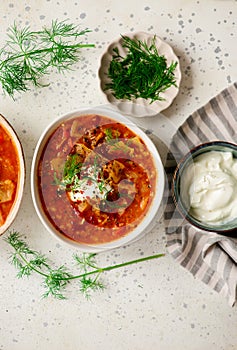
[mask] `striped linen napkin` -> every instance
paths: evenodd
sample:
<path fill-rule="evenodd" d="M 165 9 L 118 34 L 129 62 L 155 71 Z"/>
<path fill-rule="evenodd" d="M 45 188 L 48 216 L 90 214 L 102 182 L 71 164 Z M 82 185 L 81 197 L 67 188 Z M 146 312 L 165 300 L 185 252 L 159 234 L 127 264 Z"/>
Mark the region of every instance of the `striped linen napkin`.
<path fill-rule="evenodd" d="M 167 242 L 167 250 L 180 265 L 190 271 L 193 275 L 201 280 L 221 295 L 227 298 L 229 305 L 233 306 L 237 300 L 237 238 L 220 235 L 214 232 L 208 232 L 199 230 L 183 219 L 175 207 L 171 194 L 170 189 L 171 180 L 177 163 L 190 149 L 204 142 L 220 140 L 237 143 L 237 83 L 235 83 L 210 100 L 205 106 L 199 109 L 191 115 L 177 131 L 172 140 L 166 162 L 166 171 L 168 179 L 168 184 L 166 194 L 166 199 L 167 203 L 164 214 Z M 237 237 L 237 229 L 234 236 Z"/>

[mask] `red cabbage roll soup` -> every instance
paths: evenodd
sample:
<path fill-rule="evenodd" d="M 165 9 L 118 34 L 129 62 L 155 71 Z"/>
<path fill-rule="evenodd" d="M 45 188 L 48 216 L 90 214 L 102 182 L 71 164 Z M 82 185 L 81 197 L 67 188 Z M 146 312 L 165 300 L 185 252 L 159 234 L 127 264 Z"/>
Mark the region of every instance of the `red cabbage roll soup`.
<path fill-rule="evenodd" d="M 40 200 L 45 214 L 53 227 L 63 235 L 74 241 L 91 245 L 103 244 L 120 239 L 136 228 L 139 224 L 149 213 L 149 209 L 154 198 L 158 174 L 154 164 L 153 157 L 142 139 L 125 125 L 102 115 L 90 114 L 72 118 L 60 124 L 47 140 L 38 163 L 37 175 Z"/>
<path fill-rule="evenodd" d="M 13 205 L 15 200 L 17 187 L 18 183 L 18 175 L 20 170 L 19 165 L 19 159 L 17 150 L 12 138 L 6 130 L 0 124 L 0 228 L 4 225 Z"/>
<path fill-rule="evenodd" d="M 15 131 L 5 117 L 0 114 L 0 236 L 7 230 L 14 220 L 18 212 L 23 195 L 25 176 L 25 166 L 23 150 L 21 143 Z"/>

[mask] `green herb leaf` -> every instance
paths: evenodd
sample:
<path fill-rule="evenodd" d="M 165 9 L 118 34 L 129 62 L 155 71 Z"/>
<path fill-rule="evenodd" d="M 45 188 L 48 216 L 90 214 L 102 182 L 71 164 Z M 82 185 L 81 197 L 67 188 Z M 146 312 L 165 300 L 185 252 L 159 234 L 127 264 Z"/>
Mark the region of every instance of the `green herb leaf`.
<path fill-rule="evenodd" d="M 155 44 L 155 35 L 152 40 L 152 44 L 148 47 L 147 43 L 137 39 L 132 39 L 126 36 L 122 36 L 123 42 L 122 46 L 127 49 L 127 55 L 124 57 L 121 56 L 117 47 L 113 48 L 113 54 L 108 71 L 108 76 L 112 82 L 106 83 L 105 90 L 110 90 L 115 98 L 120 99 L 125 99 L 130 100 L 140 98 L 149 99 L 151 104 L 152 103 L 157 100 L 165 100 L 160 94 L 167 90 L 170 86 L 176 86 L 176 79 L 174 73 L 178 63 L 173 61 L 168 67 L 166 57 L 159 54 Z"/>
<path fill-rule="evenodd" d="M 66 186 L 68 184 L 70 185 L 74 182 L 75 178 L 79 175 L 83 164 L 78 160 L 79 158 L 78 154 L 77 153 L 69 155 L 66 161 L 64 166 L 63 177 L 63 182 Z"/>
<path fill-rule="evenodd" d="M 0 81 L 3 91 L 13 97 L 15 92 L 25 91 L 29 90 L 29 85 L 30 81 L 36 87 L 49 85 L 41 82 L 42 77 L 50 73 L 50 68 L 55 67 L 59 72 L 70 69 L 73 64 L 79 60 L 79 53 L 81 48 L 95 47 L 93 44 L 81 44 L 74 41 L 79 37 L 89 32 L 88 30 L 79 31 L 78 27 L 65 21 L 60 22 L 53 20 L 50 28 L 44 28 L 40 31 L 31 31 L 29 26 L 21 29 L 15 23 L 9 30 L 8 37 L 9 39 L 4 47 L 0 51 Z"/>

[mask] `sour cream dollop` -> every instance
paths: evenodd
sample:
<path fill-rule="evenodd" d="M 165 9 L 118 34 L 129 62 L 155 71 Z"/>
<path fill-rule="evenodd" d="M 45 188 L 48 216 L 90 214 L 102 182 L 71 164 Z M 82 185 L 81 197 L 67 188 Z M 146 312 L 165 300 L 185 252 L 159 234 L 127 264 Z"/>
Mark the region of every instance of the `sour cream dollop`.
<path fill-rule="evenodd" d="M 194 161 L 186 168 L 182 174 L 180 185 L 181 198 L 186 208 L 190 208 L 189 213 L 201 222 L 218 225 L 232 220 L 237 217 L 237 159 L 234 158 L 232 152 L 216 151 L 210 151 L 196 157 Z"/>

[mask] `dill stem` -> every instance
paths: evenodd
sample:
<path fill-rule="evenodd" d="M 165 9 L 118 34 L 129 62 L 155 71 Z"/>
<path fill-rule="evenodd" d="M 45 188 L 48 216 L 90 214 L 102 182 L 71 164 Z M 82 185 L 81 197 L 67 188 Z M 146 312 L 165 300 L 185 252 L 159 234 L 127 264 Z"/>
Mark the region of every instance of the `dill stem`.
<path fill-rule="evenodd" d="M 4 60 L 0 63 L 0 68 L 7 62 L 20 58 L 25 57 L 23 58 L 34 56 L 35 54 L 48 53 L 52 52 L 59 48 L 61 45 L 61 47 L 66 49 L 75 48 L 84 48 L 95 47 L 95 45 L 93 44 L 82 44 L 68 45 L 64 45 L 58 44 L 58 46 L 54 46 L 49 48 L 38 49 L 33 51 L 27 52 L 22 51 L 22 53 L 15 55 L 13 55 Z"/>
<path fill-rule="evenodd" d="M 80 278 L 95 274 L 113 270 L 116 269 L 130 265 L 146 261 L 159 258 L 165 256 L 164 252 L 160 254 L 154 255 L 153 256 L 149 256 L 137 259 L 128 261 L 120 264 L 109 266 L 102 268 L 98 268 L 92 271 L 88 272 L 82 274 L 69 277 L 65 278 L 61 278 L 64 280 L 71 280 Z"/>
<path fill-rule="evenodd" d="M 31 262 L 26 259 L 22 253 L 17 250 L 16 251 L 16 252 L 23 262 L 32 269 L 32 270 L 41 275 L 44 277 L 48 277 L 49 275 L 34 267 L 31 263 Z"/>

